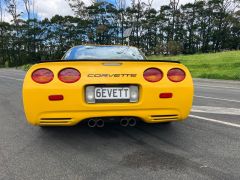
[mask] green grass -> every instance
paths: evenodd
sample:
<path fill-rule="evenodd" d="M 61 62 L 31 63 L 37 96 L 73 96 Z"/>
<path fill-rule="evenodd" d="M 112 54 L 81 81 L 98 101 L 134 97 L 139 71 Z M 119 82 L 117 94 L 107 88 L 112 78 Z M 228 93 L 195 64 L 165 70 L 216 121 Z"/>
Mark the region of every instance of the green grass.
<path fill-rule="evenodd" d="M 148 57 L 148 59 L 155 60 L 178 60 L 183 64 L 188 67 L 194 78 L 202 78 L 217 79 L 236 80 L 240 80 L 240 51 L 224 51 L 226 52 L 212 53 L 201 54 L 189 55 L 165 56 L 152 56 Z"/>

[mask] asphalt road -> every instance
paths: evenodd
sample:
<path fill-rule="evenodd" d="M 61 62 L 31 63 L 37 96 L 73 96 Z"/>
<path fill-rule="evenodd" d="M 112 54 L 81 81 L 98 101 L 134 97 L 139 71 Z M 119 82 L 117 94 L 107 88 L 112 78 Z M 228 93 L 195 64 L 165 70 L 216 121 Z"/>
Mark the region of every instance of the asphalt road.
<path fill-rule="evenodd" d="M 28 125 L 24 116 L 21 98 L 22 79 L 24 78 L 25 72 L 12 69 L 0 69 L 0 180 L 6 180 L 21 179 L 26 180 L 31 179 L 54 179 L 58 180 L 63 179 L 75 180 L 80 179 L 101 179 L 105 180 L 126 179 L 210 179 L 214 179 L 218 180 L 225 179 L 231 180 L 236 179 L 240 179 L 240 82 L 229 81 L 195 80 L 195 97 L 194 104 L 191 115 L 186 121 L 167 125 L 150 125 L 140 124 L 136 127 L 126 128 L 115 125 L 111 125 L 100 129 L 96 128 L 92 129 L 85 126 L 50 128 L 46 130 Z"/>

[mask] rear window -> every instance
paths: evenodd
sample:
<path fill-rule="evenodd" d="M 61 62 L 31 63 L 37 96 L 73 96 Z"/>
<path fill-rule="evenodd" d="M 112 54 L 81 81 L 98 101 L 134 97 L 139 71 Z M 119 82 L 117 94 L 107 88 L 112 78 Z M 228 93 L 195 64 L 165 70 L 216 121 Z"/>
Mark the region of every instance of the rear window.
<path fill-rule="evenodd" d="M 72 48 L 66 53 L 62 59 L 65 60 L 144 60 L 146 59 L 142 52 L 136 48 L 135 47 L 123 46 L 77 46 Z"/>

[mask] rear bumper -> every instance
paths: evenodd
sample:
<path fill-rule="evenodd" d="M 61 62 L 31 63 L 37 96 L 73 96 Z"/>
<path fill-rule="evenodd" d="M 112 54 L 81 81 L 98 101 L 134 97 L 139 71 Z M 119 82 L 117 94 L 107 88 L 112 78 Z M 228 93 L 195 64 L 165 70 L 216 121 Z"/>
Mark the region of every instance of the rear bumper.
<path fill-rule="evenodd" d="M 45 112 L 41 113 L 36 119 L 38 120 L 31 121 L 31 120 L 28 122 L 34 125 L 53 126 L 72 126 L 77 124 L 84 120 L 89 118 L 106 117 L 119 117 L 130 116 L 139 118 L 143 121 L 147 123 L 158 123 L 172 121 L 179 121 L 184 119 L 187 117 L 182 117 L 180 112 L 178 110 L 174 109 L 134 109 L 132 110 L 123 109 L 119 110 L 114 110 L 102 111 L 96 110 L 86 111 L 82 111 L 50 112 Z"/>
<path fill-rule="evenodd" d="M 162 87 L 153 89 L 141 94 L 139 102 L 135 103 L 107 103 L 87 104 L 84 99 L 84 92 L 78 89 L 76 90 L 71 89 L 67 90 L 41 89 L 32 89 L 23 88 L 23 102 L 26 116 L 29 123 L 33 125 L 70 126 L 75 125 L 84 120 L 90 118 L 100 117 L 127 116 L 136 117 L 147 123 L 156 123 L 172 121 L 179 121 L 187 118 L 191 110 L 193 97 L 193 87 L 187 87 L 175 88 L 164 88 Z M 63 101 L 49 101 L 48 96 L 52 94 L 61 94 L 65 97 Z M 168 99 L 160 99 L 158 94 L 162 92 L 173 92 L 173 97 Z"/>

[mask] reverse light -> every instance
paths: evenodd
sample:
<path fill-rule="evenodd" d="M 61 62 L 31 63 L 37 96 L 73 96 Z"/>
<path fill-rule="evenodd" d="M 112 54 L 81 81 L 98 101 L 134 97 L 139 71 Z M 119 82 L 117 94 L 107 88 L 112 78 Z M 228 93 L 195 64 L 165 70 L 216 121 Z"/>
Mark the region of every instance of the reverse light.
<path fill-rule="evenodd" d="M 73 83 L 78 81 L 81 77 L 81 75 L 79 71 L 73 68 L 66 68 L 62 70 L 61 70 L 58 75 L 59 80 L 65 83 Z"/>
<path fill-rule="evenodd" d="M 143 76 L 146 81 L 151 82 L 156 82 L 160 81 L 163 77 L 163 75 L 162 71 L 157 68 L 150 68 L 146 70 L 145 69 Z"/>
<path fill-rule="evenodd" d="M 42 69 L 38 69 L 33 72 L 31 76 L 33 81 L 34 81 L 40 84 L 45 84 L 51 82 L 53 80 L 54 76 L 53 72 L 51 70 L 44 68 L 40 68 Z"/>
<path fill-rule="evenodd" d="M 179 68 L 174 68 L 170 70 L 169 70 L 167 75 L 169 80 L 173 82 L 180 82 L 184 80 L 186 76 L 185 72 L 181 69 Z"/>
<path fill-rule="evenodd" d="M 95 87 L 93 86 L 87 86 L 86 89 L 86 102 L 89 103 L 95 103 Z"/>
<path fill-rule="evenodd" d="M 139 93 L 138 86 L 131 86 L 129 87 L 130 89 L 130 102 L 138 102 L 139 98 Z"/>

